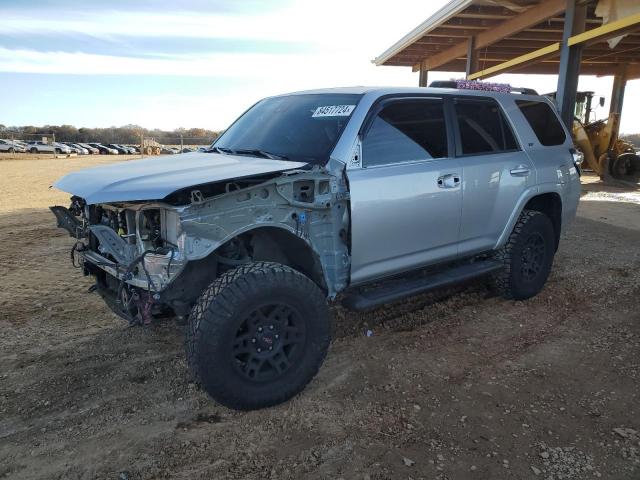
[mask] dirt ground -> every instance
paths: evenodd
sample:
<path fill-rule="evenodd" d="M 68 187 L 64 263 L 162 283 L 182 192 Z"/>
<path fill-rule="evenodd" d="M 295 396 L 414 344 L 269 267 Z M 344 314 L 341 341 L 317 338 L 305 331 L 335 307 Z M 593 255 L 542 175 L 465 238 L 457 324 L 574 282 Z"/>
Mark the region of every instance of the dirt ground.
<path fill-rule="evenodd" d="M 549 282 L 541 294 L 527 302 L 514 302 L 491 297 L 481 284 L 445 295 L 423 296 L 369 313 L 355 314 L 335 308 L 336 334 L 322 371 L 301 395 L 284 405 L 261 411 L 238 413 L 219 406 L 190 381 L 183 354 L 183 328 L 169 321 L 147 327 L 128 328 L 87 290 L 91 283 L 69 264 L 70 239 L 56 227 L 47 205 L 67 203 L 67 195 L 48 188 L 52 181 L 64 173 L 92 164 L 112 162 L 115 158 L 81 157 L 73 159 L 0 161 L 0 478 L 23 479 L 265 479 L 307 478 L 312 479 L 639 479 L 640 471 L 640 192 L 604 187 L 593 178 L 586 178 L 578 219 L 564 235 Z"/>

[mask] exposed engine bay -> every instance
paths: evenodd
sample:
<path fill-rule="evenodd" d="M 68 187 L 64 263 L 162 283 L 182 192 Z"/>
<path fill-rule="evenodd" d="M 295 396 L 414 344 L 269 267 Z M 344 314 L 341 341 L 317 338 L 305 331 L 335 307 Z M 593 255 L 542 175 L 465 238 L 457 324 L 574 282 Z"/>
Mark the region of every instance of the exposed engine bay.
<path fill-rule="evenodd" d="M 72 197 L 69 208 L 59 206 L 51 207 L 60 227 L 65 229 L 77 240 L 71 251 L 72 264 L 96 278 L 95 288 L 114 311 L 132 323 L 149 323 L 153 316 L 166 314 L 184 316 L 207 284 L 230 268 L 257 260 L 276 261 L 295 266 L 324 286 L 330 298 L 346 287 L 350 263 L 348 190 L 344 180 L 330 175 L 323 169 L 315 168 L 202 185 L 176 191 L 159 201 L 98 203 L 91 205 L 78 196 Z"/>

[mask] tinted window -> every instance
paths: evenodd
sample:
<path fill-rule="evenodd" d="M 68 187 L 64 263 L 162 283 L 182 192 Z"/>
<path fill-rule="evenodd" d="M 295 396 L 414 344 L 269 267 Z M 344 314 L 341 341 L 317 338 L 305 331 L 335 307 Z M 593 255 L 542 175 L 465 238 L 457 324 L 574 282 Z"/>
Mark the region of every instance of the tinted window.
<path fill-rule="evenodd" d="M 518 147 L 510 127 L 497 103 L 489 100 L 476 100 L 456 99 L 455 104 L 456 117 L 460 132 L 462 154 L 495 153 L 505 151 L 516 150 Z"/>
<path fill-rule="evenodd" d="M 544 102 L 519 100 L 515 102 L 525 117 L 542 145 L 547 146 L 560 145 L 564 143 L 566 139 L 565 133 L 560 122 L 550 106 Z"/>
<path fill-rule="evenodd" d="M 428 100 L 414 100 L 396 101 L 386 106 L 377 114 L 370 127 L 363 142 L 363 155 L 364 165 L 368 166 L 446 157 L 447 153 L 447 140 L 442 100 L 430 99 Z"/>
<path fill-rule="evenodd" d="M 301 94 L 269 98 L 260 101 L 239 118 L 213 145 L 218 148 L 228 150 L 230 154 L 236 152 L 263 151 L 295 161 L 304 161 L 314 163 L 326 163 L 328 157 L 361 97 L 356 94 Z"/>

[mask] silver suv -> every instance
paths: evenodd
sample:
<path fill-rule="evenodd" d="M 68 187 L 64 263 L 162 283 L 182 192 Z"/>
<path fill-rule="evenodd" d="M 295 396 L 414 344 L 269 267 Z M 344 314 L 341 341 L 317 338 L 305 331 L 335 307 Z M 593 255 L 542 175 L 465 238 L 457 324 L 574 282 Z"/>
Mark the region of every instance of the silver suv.
<path fill-rule="evenodd" d="M 187 321 L 187 361 L 205 391 L 221 403 L 236 409 L 253 409 L 279 404 L 301 391 L 317 372 L 327 352 L 331 334 L 328 303 L 336 300 L 353 309 L 371 309 L 422 292 L 473 279 L 483 279 L 506 298 L 523 300 L 539 293 L 548 277 L 562 231 L 575 216 L 580 192 L 579 165 L 570 136 L 548 99 L 535 95 L 437 88 L 364 88 L 358 87 L 301 92 L 264 99 L 249 109 L 205 152 L 187 153 L 178 162 L 168 156 L 98 167 L 66 175 L 54 185 L 72 194 L 70 208 L 52 207 L 59 224 L 76 239 L 71 256 L 96 282 L 94 288 L 117 314 L 132 323 L 147 324 L 157 317 L 174 316 Z"/>
<path fill-rule="evenodd" d="M 45 153 L 70 154 L 71 150 L 68 146 L 57 142 L 47 143 L 40 141 L 32 141 L 27 144 L 28 151 L 31 153 Z"/>

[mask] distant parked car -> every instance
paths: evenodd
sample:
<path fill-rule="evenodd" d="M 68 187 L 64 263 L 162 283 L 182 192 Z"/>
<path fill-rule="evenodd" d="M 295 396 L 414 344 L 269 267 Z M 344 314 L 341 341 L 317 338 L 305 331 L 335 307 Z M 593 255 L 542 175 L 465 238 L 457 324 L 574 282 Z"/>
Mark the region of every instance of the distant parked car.
<path fill-rule="evenodd" d="M 118 153 L 119 154 L 128 154 L 128 150 L 116 144 L 106 144 L 104 145 L 108 148 L 115 149 Z"/>
<path fill-rule="evenodd" d="M 127 154 L 135 154 L 136 152 L 136 150 L 132 147 L 127 145 L 119 144 L 113 144 L 114 146 L 119 147 L 125 150 Z"/>
<path fill-rule="evenodd" d="M 99 154 L 99 150 L 96 148 L 86 143 L 78 143 L 76 144 L 86 149 L 91 154 Z"/>
<path fill-rule="evenodd" d="M 89 154 L 89 151 L 85 148 L 77 144 L 69 142 L 64 142 L 64 144 L 68 146 L 71 150 L 71 151 L 76 153 L 80 155 L 85 155 Z"/>
<path fill-rule="evenodd" d="M 196 151 L 194 148 L 188 147 L 184 147 L 181 152 L 182 153 L 190 153 Z"/>
<path fill-rule="evenodd" d="M 56 153 L 61 153 L 68 154 L 72 153 L 72 150 L 66 145 L 62 143 L 58 142 L 53 142 L 52 145 L 54 146 Z"/>
<path fill-rule="evenodd" d="M 108 147 L 102 144 L 98 143 L 91 143 L 88 145 L 90 145 L 95 148 L 98 149 L 100 154 L 119 154 L 118 150 L 114 148 Z"/>
<path fill-rule="evenodd" d="M 41 141 L 33 141 L 28 143 L 29 151 L 31 153 L 47 153 L 70 154 L 72 150 L 66 145 L 57 142 L 51 143 L 45 143 Z"/>
<path fill-rule="evenodd" d="M 0 152 L 7 152 L 12 153 L 17 152 L 22 153 L 26 152 L 26 147 L 20 143 L 16 141 L 12 140 L 0 139 Z"/>
<path fill-rule="evenodd" d="M 72 145 L 65 142 L 63 144 L 67 146 L 70 150 L 70 152 L 76 154 L 80 154 L 80 150 Z"/>
<path fill-rule="evenodd" d="M 177 152 L 177 150 L 169 147 L 162 147 L 160 153 L 163 154 L 176 154 Z"/>

